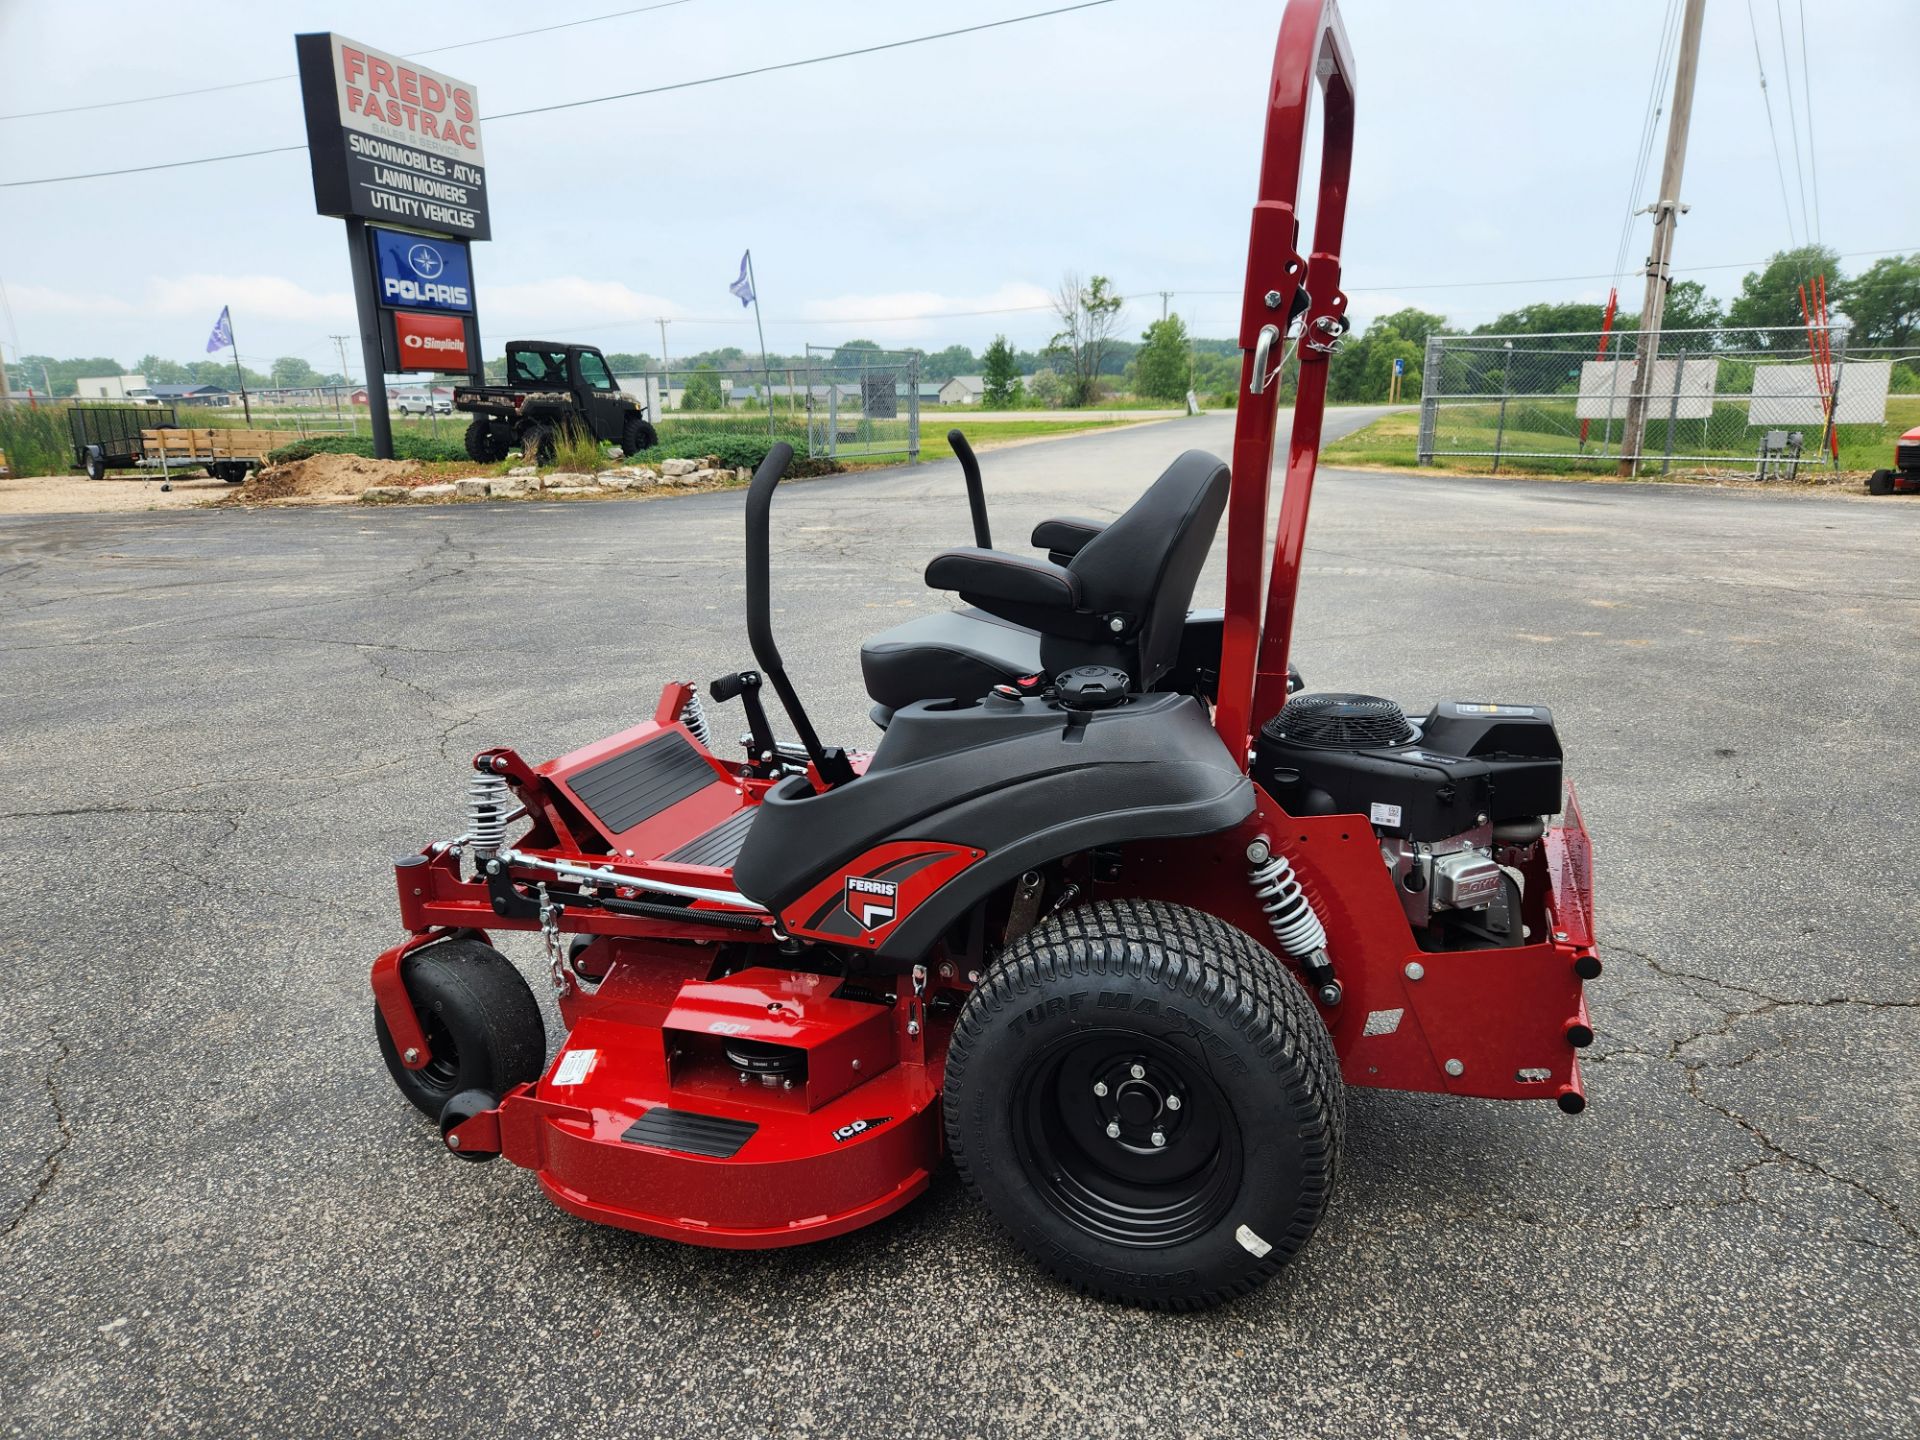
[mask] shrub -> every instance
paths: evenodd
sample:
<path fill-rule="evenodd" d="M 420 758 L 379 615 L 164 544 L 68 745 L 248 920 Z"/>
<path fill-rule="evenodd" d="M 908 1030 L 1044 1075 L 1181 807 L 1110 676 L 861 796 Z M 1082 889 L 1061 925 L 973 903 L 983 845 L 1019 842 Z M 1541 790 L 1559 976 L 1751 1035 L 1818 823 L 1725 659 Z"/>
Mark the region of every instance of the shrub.
<path fill-rule="evenodd" d="M 16 405 L 0 408 L 0 450 L 5 452 L 10 473 L 16 476 L 57 474 L 68 470 L 72 460 L 72 446 L 65 407 Z"/>
<path fill-rule="evenodd" d="M 370 436 L 350 435 L 322 435 L 306 437 L 271 451 L 267 457 L 270 464 L 280 464 L 310 458 L 317 454 L 339 454 L 373 458 L 373 443 Z M 466 460 L 463 446 L 457 441 L 397 431 L 392 436 L 395 459 L 427 462 Z"/>

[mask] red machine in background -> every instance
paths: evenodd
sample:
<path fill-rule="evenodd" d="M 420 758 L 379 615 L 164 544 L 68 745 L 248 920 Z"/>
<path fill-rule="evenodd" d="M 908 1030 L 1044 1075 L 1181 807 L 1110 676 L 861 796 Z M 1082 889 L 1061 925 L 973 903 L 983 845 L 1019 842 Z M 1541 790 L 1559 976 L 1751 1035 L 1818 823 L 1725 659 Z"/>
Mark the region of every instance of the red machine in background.
<path fill-rule="evenodd" d="M 756 665 L 713 681 L 711 698 L 744 705 L 745 755 L 716 754 L 698 692 L 670 683 L 650 721 L 544 765 L 495 749 L 475 758 L 467 832 L 396 863 L 404 939 L 373 966 L 379 1038 L 395 1081 L 465 1159 L 503 1155 L 534 1172 L 557 1205 L 587 1219 L 698 1244 L 750 1248 L 823 1240 L 889 1214 L 925 1190 L 944 1148 L 974 1192 L 1036 1261 L 1093 1294 L 1172 1309 L 1210 1304 L 1259 1286 L 1308 1240 L 1333 1192 L 1348 1084 L 1583 1106 L 1577 1050 L 1591 1041 L 1581 983 L 1596 974 L 1589 847 L 1549 711 L 1537 705 L 1444 700 L 1416 719 L 1378 696 L 1299 694 L 1289 652 L 1331 351 L 1347 327 L 1339 258 L 1353 134 L 1353 64 L 1332 0 L 1291 0 L 1276 48 L 1240 335 L 1245 354 L 1231 465 L 1190 450 L 1110 525 L 1064 517 L 1036 528 L 1033 555 L 992 549 L 979 465 L 956 434 L 977 542 L 934 557 L 926 579 L 968 607 L 914 620 L 866 642 L 861 665 L 883 739 L 870 754 L 823 746 L 784 668 L 771 626 L 770 506 L 790 452 L 776 446 L 746 499 L 748 634 Z M 551 1055 L 532 990 L 488 938 L 500 928 L 539 932 L 567 1038 Z M 1291 344 L 1301 358 L 1272 563 L 1267 526 L 1281 361 Z M 1299 253 L 1298 201 L 1308 106 L 1316 86 L 1325 98 L 1324 146 L 1311 251 Z M 1228 524 L 1225 611 L 1191 610 L 1192 590 L 1223 512 Z M 761 697 L 772 688 L 799 740 L 776 738 Z"/>

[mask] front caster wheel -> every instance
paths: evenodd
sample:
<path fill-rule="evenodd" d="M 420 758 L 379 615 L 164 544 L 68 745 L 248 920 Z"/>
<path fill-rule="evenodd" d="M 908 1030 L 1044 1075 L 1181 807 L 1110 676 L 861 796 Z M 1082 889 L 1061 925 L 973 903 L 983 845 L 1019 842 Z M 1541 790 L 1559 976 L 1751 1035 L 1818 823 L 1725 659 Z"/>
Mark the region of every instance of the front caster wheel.
<path fill-rule="evenodd" d="M 502 953 L 473 938 L 458 938 L 431 945 L 407 957 L 403 964 L 405 985 L 421 1024 L 431 1059 L 420 1069 L 408 1069 L 398 1052 L 384 1019 L 375 1008 L 376 1035 L 385 1063 L 401 1093 L 428 1117 L 440 1121 L 451 1100 L 475 1089 L 497 1096 L 539 1077 L 546 1059 L 544 1022 L 530 986 Z"/>
<path fill-rule="evenodd" d="M 968 1000 L 954 1031 L 946 1068 L 945 1117 L 949 1148 L 966 1183 L 1022 1247 L 1045 1268 L 1096 1296 L 1165 1309 L 1194 1309 L 1247 1293 L 1267 1281 L 1310 1237 L 1330 1198 L 1344 1123 L 1344 1091 L 1331 1041 L 1308 995 L 1263 946 L 1214 916 L 1166 903 L 1125 901 L 1084 906 L 1034 929 L 1008 950 Z"/>
<path fill-rule="evenodd" d="M 498 1106 L 498 1098 L 482 1090 L 467 1090 L 457 1094 L 447 1101 L 439 1116 L 439 1125 L 442 1137 L 450 1152 L 469 1162 L 481 1163 L 497 1158 L 498 1151 L 462 1149 L 451 1134 L 460 1124 Z"/>

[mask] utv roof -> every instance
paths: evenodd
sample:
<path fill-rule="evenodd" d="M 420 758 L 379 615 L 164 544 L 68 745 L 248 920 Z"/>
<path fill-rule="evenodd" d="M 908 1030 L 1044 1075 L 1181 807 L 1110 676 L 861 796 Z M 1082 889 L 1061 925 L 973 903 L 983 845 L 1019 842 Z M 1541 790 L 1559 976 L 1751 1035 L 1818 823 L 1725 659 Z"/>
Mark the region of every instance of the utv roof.
<path fill-rule="evenodd" d="M 523 340 L 509 340 L 506 345 L 507 349 L 524 348 L 547 350 L 573 350 L 592 349 L 596 347 L 578 342 L 563 342 L 540 340 Z"/>

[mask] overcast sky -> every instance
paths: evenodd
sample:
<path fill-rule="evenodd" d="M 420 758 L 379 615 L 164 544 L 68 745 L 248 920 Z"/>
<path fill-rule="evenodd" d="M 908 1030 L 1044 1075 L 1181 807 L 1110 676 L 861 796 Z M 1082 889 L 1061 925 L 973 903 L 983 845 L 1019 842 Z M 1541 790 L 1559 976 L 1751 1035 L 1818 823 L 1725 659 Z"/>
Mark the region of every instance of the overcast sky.
<path fill-rule="evenodd" d="M 1127 335 L 1158 315 L 1163 288 L 1199 335 L 1232 334 L 1279 2 L 1115 0 L 1115 4 L 875 55 L 486 126 L 494 241 L 475 246 L 476 290 L 489 351 L 523 333 L 658 353 L 661 315 L 674 353 L 754 341 L 752 320 L 727 293 L 744 246 L 753 247 L 770 348 L 859 337 L 926 346 L 1044 341 L 1052 326 L 1038 306 L 1066 268 L 1109 275 L 1130 296 Z M 1360 120 L 1344 272 L 1358 320 L 1413 302 L 1469 325 L 1531 300 L 1606 297 L 1604 277 L 1469 287 L 1459 282 L 1603 275 L 1612 270 L 1665 0 L 1350 0 L 1343 10 L 1357 59 Z M 249 364 L 290 353 L 335 369 L 330 333 L 354 330 L 342 223 L 316 216 L 304 153 L 0 192 L 0 339 L 13 354 L 199 357 L 218 309 L 228 303 Z M 15 113 L 290 74 L 294 32 L 327 29 L 400 53 L 631 8 L 617 0 L 417 5 L 201 0 L 192 6 L 0 0 L 0 113 Z M 668 8 L 422 58 L 477 87 L 482 114 L 675 82 L 1026 13 L 1063 0 L 950 0 L 938 6 L 867 0 L 690 0 Z M 1778 26 L 1784 19 L 1803 140 L 1810 97 L 1822 240 L 1841 251 L 1920 250 L 1920 191 L 1901 170 L 1912 107 L 1900 88 L 1920 39 L 1915 0 L 1807 3 L 1811 97 L 1801 92 L 1798 0 L 1754 0 L 1798 238 L 1802 225 Z M 1742 268 L 1790 241 L 1744 0 L 1710 0 L 1676 260 L 1721 294 L 1735 290 Z M 0 122 L 0 181 L 294 144 L 305 138 L 295 80 L 116 108 Z M 1629 269 L 1646 254 L 1644 219 L 1629 246 Z M 1653 198 L 1659 155 L 1639 196 Z"/>

